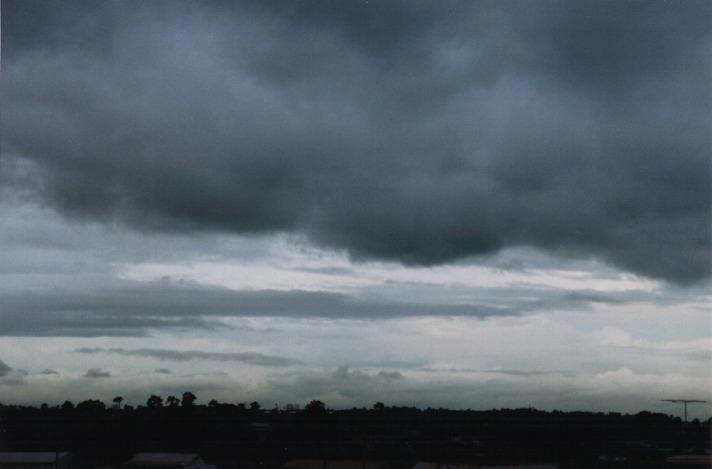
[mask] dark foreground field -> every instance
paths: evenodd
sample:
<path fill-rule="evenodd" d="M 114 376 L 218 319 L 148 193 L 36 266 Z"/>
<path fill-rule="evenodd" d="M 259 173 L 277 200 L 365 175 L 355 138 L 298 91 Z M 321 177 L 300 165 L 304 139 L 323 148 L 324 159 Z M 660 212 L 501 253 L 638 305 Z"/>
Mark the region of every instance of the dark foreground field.
<path fill-rule="evenodd" d="M 664 414 L 643 412 L 632 415 L 612 413 L 541 411 L 530 409 L 505 409 L 482 411 L 388 407 L 378 403 L 370 409 L 331 410 L 314 400 L 302 410 L 297 408 L 264 410 L 257 404 L 224 404 L 213 401 L 207 406 L 174 400 L 167 406 L 158 399 L 149 400 L 145 406 L 119 408 L 115 405 L 108 409 L 101 401 L 85 401 L 75 406 L 68 402 L 61 406 L 41 408 L 0 405 L 0 451 L 71 451 L 81 467 L 112 467 L 127 461 L 137 452 L 194 452 L 221 468 L 277 468 L 294 458 L 369 460 L 387 461 L 392 469 L 410 469 L 416 461 L 456 464 L 557 464 L 561 467 L 677 467 L 665 462 L 672 454 L 699 454 L 709 451 L 711 420 L 686 422 Z"/>

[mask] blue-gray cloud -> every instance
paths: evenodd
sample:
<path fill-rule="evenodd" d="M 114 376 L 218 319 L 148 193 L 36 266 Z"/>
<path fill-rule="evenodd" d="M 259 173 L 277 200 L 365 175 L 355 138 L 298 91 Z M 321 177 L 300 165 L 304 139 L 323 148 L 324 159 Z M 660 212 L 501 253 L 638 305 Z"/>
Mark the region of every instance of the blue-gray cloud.
<path fill-rule="evenodd" d="M 430 298 L 426 285 L 400 285 L 403 289 L 390 297 L 370 297 L 353 293 L 294 290 L 237 290 L 186 283 L 116 281 L 84 290 L 71 286 L 46 290 L 17 289 L 3 292 L 0 314 L 0 336 L 147 337 L 157 330 L 214 331 L 229 328 L 224 318 L 235 317 L 277 317 L 386 320 L 395 318 L 433 316 L 482 318 L 500 316 L 513 316 L 542 311 L 563 310 L 589 311 L 596 304 L 620 305 L 639 302 L 663 305 L 703 298 L 706 293 L 703 289 L 667 289 L 651 292 L 636 290 L 603 293 L 591 290 L 563 290 L 555 288 L 537 288 L 534 295 L 528 285 L 500 288 L 469 288 L 458 295 L 458 302 L 444 297 L 442 291 Z"/>
<path fill-rule="evenodd" d="M 435 264 L 516 245 L 531 245 L 565 255 L 595 256 L 636 273 L 687 283 L 708 277 L 711 269 L 709 131 L 710 10 L 705 2 L 598 2 L 594 5 L 546 2 L 546 6 L 517 2 L 338 2 L 334 3 L 244 2 L 159 3 L 59 2 L 30 0 L 3 5 L 3 153 L 5 186 L 43 202 L 69 218 L 121 223 L 142 231 L 182 232 L 299 233 L 318 243 L 345 249 L 355 257 L 391 259 L 408 263 Z"/>

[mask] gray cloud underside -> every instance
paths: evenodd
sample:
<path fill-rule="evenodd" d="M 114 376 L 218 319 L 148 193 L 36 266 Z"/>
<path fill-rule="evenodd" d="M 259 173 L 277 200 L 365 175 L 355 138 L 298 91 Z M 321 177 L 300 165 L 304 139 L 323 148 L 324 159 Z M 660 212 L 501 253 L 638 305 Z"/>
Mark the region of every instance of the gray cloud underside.
<path fill-rule="evenodd" d="M 12 372 L 13 368 L 9 366 L 1 360 L 0 361 L 0 377 L 2 377 L 6 376 Z"/>
<path fill-rule="evenodd" d="M 184 329 L 213 329 L 226 326 L 214 318 L 227 316 L 244 317 L 275 317 L 382 318 L 426 315 L 473 316 L 509 315 L 522 313 L 510 306 L 464 305 L 431 305 L 366 301 L 343 294 L 299 291 L 208 291 L 198 288 L 160 291 L 149 289 L 103 291 L 96 295 L 73 292 L 38 292 L 30 297 L 9 293 L 3 300 L 5 308 L 0 313 L 0 336 L 147 336 L 151 329 L 179 328 Z"/>
<path fill-rule="evenodd" d="M 345 364 L 332 372 L 297 374 L 296 379 L 287 381 L 277 380 L 270 380 L 270 386 L 283 392 L 286 398 L 291 399 L 304 397 L 312 400 L 315 394 L 320 395 L 341 396 L 351 399 L 372 399 L 370 404 L 384 398 L 383 392 L 387 390 L 396 390 L 403 391 L 403 383 L 408 380 L 399 372 L 382 370 L 374 374 L 351 368 Z"/>
<path fill-rule="evenodd" d="M 228 327 L 220 318 L 237 317 L 311 317 L 361 319 L 386 319 L 420 316 L 459 316 L 480 317 L 516 315 L 545 310 L 587 310 L 595 303 L 619 304 L 640 301 L 657 302 L 656 294 L 636 291 L 603 294 L 586 291 L 564 291 L 553 289 L 539 289 L 535 298 L 528 293 L 512 288 L 482 289 L 477 297 L 475 289 L 467 289 L 473 300 L 468 303 L 431 303 L 416 301 L 411 303 L 384 298 L 363 298 L 343 293 L 307 291 L 251 290 L 236 290 L 187 284 L 120 282 L 119 285 L 87 291 L 70 288 L 35 291 L 4 291 L 0 302 L 0 336 L 66 336 L 85 337 L 108 336 L 147 336 L 155 329 L 212 330 Z"/>
<path fill-rule="evenodd" d="M 389 381 L 405 379 L 404 377 L 399 371 L 391 371 L 381 370 L 374 376 L 359 370 L 351 370 L 348 365 L 342 365 L 333 373 L 331 377 L 336 380 L 354 380 L 364 382 L 364 381 L 376 379 Z"/>
<path fill-rule="evenodd" d="M 489 369 L 487 370 L 483 370 L 485 373 L 498 374 L 524 378 L 541 376 L 552 375 L 560 375 L 569 377 L 574 376 L 573 373 L 564 371 L 552 371 L 530 370 L 504 369 Z"/>
<path fill-rule="evenodd" d="M 108 371 L 102 370 L 98 368 L 92 368 L 87 371 L 84 375 L 84 377 L 89 378 L 97 379 L 98 378 L 106 378 L 111 377 L 111 373 Z"/>
<path fill-rule="evenodd" d="M 115 316 L 87 311 L 77 312 L 57 311 L 36 311 L 41 313 L 41 320 L 29 319 L 21 313 L 15 311 L 5 312 L 0 312 L 0 317 L 4 322 L 0 327 L 0 336 L 62 337 L 102 337 L 106 336 L 121 337 L 143 337 L 151 335 L 150 331 L 155 329 L 174 328 L 186 330 L 214 329 L 225 325 L 217 321 L 200 318 L 173 318 L 142 317 L 130 314 Z"/>
<path fill-rule="evenodd" d="M 9 2 L 3 4 L 3 176 L 6 186 L 43 201 L 67 216 L 124 223 L 137 229 L 166 231 L 291 232 L 307 235 L 314 242 L 347 249 L 352 255 L 432 265 L 513 245 L 531 245 L 565 254 L 592 255 L 642 274 L 684 283 L 710 276 L 710 48 L 711 10 L 706 2 L 599 2 L 595 4 L 498 2 L 199 2 Z"/>
<path fill-rule="evenodd" d="M 254 365 L 265 366 L 287 366 L 299 363 L 299 361 L 283 357 L 271 356 L 258 353 L 244 352 L 235 353 L 221 352 L 208 352 L 193 350 L 143 349 L 105 348 L 101 348 L 84 347 L 75 350 L 76 353 L 89 354 L 96 354 L 100 353 L 121 355 L 125 356 L 148 357 L 160 360 L 164 360 L 181 362 L 195 360 L 232 361 L 242 362 Z M 167 372 L 162 369 L 161 373 Z"/>

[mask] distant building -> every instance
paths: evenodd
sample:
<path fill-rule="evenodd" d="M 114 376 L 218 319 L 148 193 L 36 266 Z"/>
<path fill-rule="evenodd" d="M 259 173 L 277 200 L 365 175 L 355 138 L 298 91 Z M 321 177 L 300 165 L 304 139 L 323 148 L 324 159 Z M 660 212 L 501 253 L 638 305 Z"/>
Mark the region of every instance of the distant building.
<path fill-rule="evenodd" d="M 384 461 L 356 460 L 302 459 L 294 459 L 281 466 L 281 469 L 388 469 L 388 464 Z"/>
<path fill-rule="evenodd" d="M 121 466 L 124 469 L 215 469 L 215 466 L 208 464 L 196 453 L 137 453 L 131 460 Z"/>
<path fill-rule="evenodd" d="M 67 452 L 0 452 L 0 469 L 74 469 L 74 464 L 73 456 Z"/>

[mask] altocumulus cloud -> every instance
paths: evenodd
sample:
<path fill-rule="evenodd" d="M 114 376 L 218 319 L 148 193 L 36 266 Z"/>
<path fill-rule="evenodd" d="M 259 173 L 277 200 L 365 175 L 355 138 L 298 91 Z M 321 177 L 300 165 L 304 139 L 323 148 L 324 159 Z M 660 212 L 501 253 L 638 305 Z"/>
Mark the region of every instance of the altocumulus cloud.
<path fill-rule="evenodd" d="M 3 11 L 3 147 L 5 184 L 68 217 L 120 224 L 144 231 L 173 232 L 296 233 L 315 243 L 347 250 L 354 257 L 388 259 L 406 263 L 435 264 L 526 244 L 564 255 L 594 256 L 633 272 L 677 282 L 696 282 L 710 275 L 709 80 L 710 10 L 706 2 L 607 2 L 594 4 L 498 2 L 238 2 L 178 2 L 167 9 L 165 3 L 59 2 L 8 2 Z"/>

